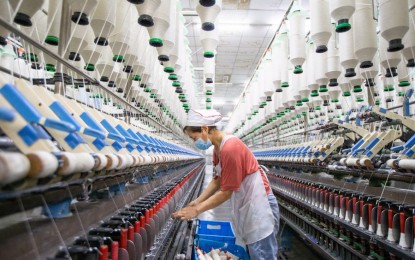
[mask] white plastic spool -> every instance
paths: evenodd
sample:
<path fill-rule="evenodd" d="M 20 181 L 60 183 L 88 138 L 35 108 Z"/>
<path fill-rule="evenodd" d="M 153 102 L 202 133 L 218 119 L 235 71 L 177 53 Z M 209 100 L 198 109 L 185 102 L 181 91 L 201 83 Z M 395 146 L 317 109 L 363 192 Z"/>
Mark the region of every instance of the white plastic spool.
<path fill-rule="evenodd" d="M 59 42 L 59 34 L 61 26 L 61 19 L 62 1 L 49 1 L 48 11 L 48 15 L 47 28 L 50 28 L 48 32 L 47 33 L 46 39 L 44 39 L 45 43 L 46 43 L 53 46 L 58 46 Z"/>
<path fill-rule="evenodd" d="M 295 74 L 293 75 L 292 76 L 292 85 L 289 90 L 290 91 L 294 92 L 294 99 L 297 103 L 296 106 L 301 104 L 302 100 L 302 96 L 300 94 L 300 90 L 302 87 L 302 81 L 303 74 Z"/>
<path fill-rule="evenodd" d="M 106 82 L 108 81 L 112 73 L 114 68 L 113 53 L 110 47 L 109 46 L 106 46 L 102 47 L 102 55 L 97 62 L 96 67 L 101 77 L 101 81 Z"/>
<path fill-rule="evenodd" d="M 377 77 L 379 70 L 379 57 L 378 53 L 376 53 L 372 61 L 373 64 L 374 65 L 368 68 L 362 68 L 360 69 L 362 78 L 366 81 L 365 86 L 370 87 L 368 86 L 372 87 L 375 86 L 375 78 Z"/>
<path fill-rule="evenodd" d="M 80 59 L 79 55 L 80 51 L 84 49 L 88 44 L 87 39 L 89 38 L 85 35 L 88 33 L 92 33 L 91 27 L 87 26 L 81 26 L 74 23 L 71 23 L 71 37 L 68 44 L 67 51 L 65 55 L 66 58 L 70 60 L 75 61 Z"/>
<path fill-rule="evenodd" d="M 344 68 L 345 72 L 344 76 L 347 77 L 352 77 L 356 75 L 355 69 L 358 63 L 358 60 L 355 55 L 354 46 L 353 31 L 348 31 L 343 33 L 339 34 L 339 43 L 340 63 L 343 68 Z"/>
<path fill-rule="evenodd" d="M 356 9 L 353 17 L 353 21 L 357 26 L 353 29 L 354 35 L 354 41 L 355 55 L 358 59 L 360 63 L 360 68 L 369 68 L 373 66 L 372 60 L 376 53 L 378 48 L 377 39 L 377 34 L 376 30 L 377 24 L 373 17 L 373 9 L 372 0 L 356 0 Z"/>
<path fill-rule="evenodd" d="M 163 63 L 164 68 L 164 72 L 170 73 L 174 73 L 175 71 L 175 65 L 179 57 L 179 49 L 181 48 L 180 44 L 181 46 L 183 39 L 183 24 L 180 18 L 180 15 L 176 15 L 176 26 L 175 43 L 170 54 L 169 59 L 169 60 Z"/>
<path fill-rule="evenodd" d="M 404 48 L 402 52 L 407 62 L 407 66 L 412 68 L 415 67 L 415 60 L 414 62 L 415 54 L 415 0 L 409 0 L 409 30 L 405 35 L 403 39 Z"/>
<path fill-rule="evenodd" d="M 335 103 L 338 104 L 339 100 L 339 99 L 341 92 L 339 88 L 340 87 L 331 87 L 329 90 L 328 95 L 329 93 L 331 103 Z"/>
<path fill-rule="evenodd" d="M 280 92 L 282 91 L 281 84 L 281 67 L 279 66 L 279 62 L 280 62 L 282 58 L 281 51 L 282 51 L 281 46 L 280 36 L 278 35 L 275 41 L 272 46 L 272 66 L 274 70 L 274 72 L 272 75 L 272 82 L 274 85 L 275 90 L 276 88 L 276 92 Z"/>
<path fill-rule="evenodd" d="M 386 78 L 389 78 L 397 76 L 397 72 L 396 72 L 398 64 L 401 62 L 401 54 L 398 52 L 389 52 L 387 51 L 388 47 L 388 43 L 386 39 L 381 38 L 379 39 L 380 43 L 380 50 L 379 48 L 380 56 L 380 63 L 382 67 L 386 70 L 385 74 L 384 74 Z"/>
<path fill-rule="evenodd" d="M 339 55 L 339 51 L 336 42 L 336 38 L 337 36 L 335 32 L 335 26 L 333 23 L 331 26 L 332 34 L 332 36 L 329 41 L 328 45 L 327 62 L 327 70 L 326 75 L 329 79 L 329 86 L 331 87 L 338 86 L 338 84 L 337 80 L 341 73 L 340 59 Z"/>
<path fill-rule="evenodd" d="M 116 11 L 117 1 L 109 0 L 100 0 L 98 3 L 93 15 L 91 19 L 90 25 L 93 31 L 96 38 L 95 38 L 94 42 L 99 45 L 108 45 L 108 38 L 112 33 L 115 27 Z"/>
<path fill-rule="evenodd" d="M 362 86 L 363 80 L 360 73 L 360 69 L 354 77 L 345 78 L 347 79 L 353 88 L 353 92 L 358 93 L 360 88 L 360 93 L 362 90 Z"/>
<path fill-rule="evenodd" d="M 71 18 L 72 22 L 77 23 L 80 25 L 88 25 L 89 23 L 89 18 L 92 12 L 95 8 L 98 3 L 98 0 L 70 0 L 68 1 L 72 11 L 72 15 Z"/>
<path fill-rule="evenodd" d="M 316 68 L 315 63 L 316 61 L 315 56 L 317 55 L 314 51 L 314 44 L 312 43 L 308 43 L 307 46 L 307 61 L 306 66 L 307 64 L 306 71 L 306 85 L 310 91 L 313 96 L 318 96 L 318 92 L 319 86 L 316 81 L 315 78 L 315 72 Z"/>
<path fill-rule="evenodd" d="M 214 79 L 215 71 L 215 58 L 210 58 L 212 59 L 205 59 L 203 63 L 204 69 L 204 76 L 205 78 L 209 78 L 213 80 Z"/>
<path fill-rule="evenodd" d="M 315 68 L 315 78 L 316 82 L 319 86 L 321 92 L 326 92 L 327 90 L 327 85 L 329 81 L 328 77 L 326 76 L 327 70 L 327 53 L 319 53 L 314 55 L 315 60 L 314 61 L 312 66 L 316 67 Z"/>
<path fill-rule="evenodd" d="M 55 70 L 56 72 L 56 67 L 57 63 L 56 59 L 52 58 L 52 57 L 45 53 L 43 53 L 44 63 L 45 63 L 45 67 L 44 69 L 50 73 L 49 77 L 53 77 Z M 56 54 L 58 54 L 58 46 L 49 46 L 48 49 Z"/>
<path fill-rule="evenodd" d="M 304 73 L 306 74 L 302 74 L 296 75 L 300 77 L 299 83 L 299 87 L 298 85 L 299 90 L 298 92 L 301 97 L 301 102 L 305 102 L 305 103 L 309 102 L 309 98 L 311 91 L 311 89 L 307 87 L 306 78 L 308 73 Z M 305 62 L 305 67 L 307 68 L 307 72 L 308 72 L 309 64 L 308 66 L 308 61 Z"/>
<path fill-rule="evenodd" d="M 271 59 L 265 59 L 263 62 L 263 78 L 264 90 L 264 94 L 266 97 L 266 101 L 268 102 L 272 101 L 272 98 L 271 98 L 274 92 L 275 92 L 273 83 L 272 76 L 274 72 L 273 64 Z"/>
<path fill-rule="evenodd" d="M 176 10 L 176 1 L 167 0 L 163 0 L 160 5 L 155 12 L 153 16 L 154 26 L 148 27 L 148 31 L 150 36 L 149 44 L 154 47 L 162 47 L 164 44 L 164 36 L 170 25 L 171 18 L 172 12 L 171 10 Z"/>
<path fill-rule="evenodd" d="M 342 96 L 345 97 L 341 99 L 344 100 L 346 100 L 344 99 L 351 96 L 351 92 L 352 90 L 351 86 L 349 82 L 344 76 L 340 76 L 338 80 L 340 89 L 342 90 Z M 348 105 L 350 106 L 350 100 Z"/>
<path fill-rule="evenodd" d="M 265 108 L 265 121 L 267 121 L 273 117 L 274 115 L 274 102 L 272 102 L 273 99 L 275 95 L 273 91 L 270 96 L 269 95 L 270 99 L 270 100 L 267 104 Z M 267 97 L 268 99 L 268 96 Z"/>
<path fill-rule="evenodd" d="M 201 30 L 200 33 L 200 39 L 203 50 L 204 51 L 203 56 L 206 58 L 211 58 L 215 56 L 217 47 L 219 42 L 219 35 L 218 30 L 207 31 Z"/>
<path fill-rule="evenodd" d="M 261 63 L 256 73 L 257 73 L 258 82 L 258 86 L 257 90 L 259 93 L 260 104 L 260 108 L 263 108 L 266 104 L 266 96 L 264 92 L 265 92 L 264 71 L 264 63 Z"/>
<path fill-rule="evenodd" d="M 328 51 L 327 45 L 332 34 L 331 29 L 331 20 L 329 10 L 329 0 L 310 0 L 310 9 L 311 29 L 310 36 L 314 43 L 316 48 L 316 53 L 322 53 Z"/>
<path fill-rule="evenodd" d="M 137 10 L 140 15 L 138 19 L 138 23 L 142 26 L 146 27 L 150 27 L 154 26 L 154 21 L 153 16 L 155 12 L 160 5 L 162 0 L 150 0 L 145 0 L 144 3 L 138 4 L 136 6 Z M 164 1 L 169 1 L 167 0 L 163 0 Z"/>
<path fill-rule="evenodd" d="M 397 71 L 398 75 L 398 82 L 399 82 L 398 86 L 398 90 L 399 92 L 403 92 L 405 93 L 409 86 L 410 88 L 411 84 L 411 81 L 409 73 L 407 67 L 406 67 L 404 62 L 400 62 L 398 65 Z"/>
<path fill-rule="evenodd" d="M 349 31 L 351 29 L 351 25 L 349 22 L 349 20 L 352 16 L 355 10 L 355 0 L 331 0 L 329 1 L 330 5 L 330 10 L 331 16 L 336 22 L 337 23 L 336 30 L 337 33 L 341 33 Z"/>
<path fill-rule="evenodd" d="M 288 52 L 288 45 L 289 47 L 288 39 L 288 35 L 286 32 L 280 34 L 281 54 L 280 52 L 281 56 L 279 62 L 280 72 L 281 86 L 283 89 L 289 87 L 289 82 L 288 71 L 289 67 Z"/>
<path fill-rule="evenodd" d="M 29 35 L 40 42 L 43 42 L 46 37 L 47 29 L 47 23 L 48 17 L 45 13 L 41 12 L 36 12 L 30 19 L 32 25 L 30 26 L 20 26 L 20 28 L 25 34 Z M 12 2 L 11 5 L 13 5 Z"/>
<path fill-rule="evenodd" d="M 121 73 L 119 77 L 116 80 L 117 89 L 116 90 L 116 95 L 122 98 L 127 94 L 125 91 L 127 82 L 128 80 L 125 74 L 126 73 Z M 130 95 L 132 94 L 130 93 L 129 93 Z"/>
<path fill-rule="evenodd" d="M 115 27 L 112 34 L 109 38 L 109 44 L 113 52 L 114 56 L 114 61 L 121 62 L 125 62 L 124 56 L 131 46 L 129 45 L 131 41 L 130 38 L 133 35 L 130 30 L 138 30 L 138 26 L 136 26 L 133 20 L 132 13 L 134 7 L 126 1 L 122 1 L 117 4 L 116 16 L 116 20 Z"/>
<path fill-rule="evenodd" d="M 163 46 L 157 48 L 159 56 L 158 57 L 159 61 L 165 62 L 169 60 L 169 57 L 172 50 L 175 44 L 175 40 L 177 28 L 177 20 L 181 14 L 178 12 L 176 7 L 174 7 L 170 9 L 169 22 L 170 25 L 164 35 L 163 44 Z"/>
<path fill-rule="evenodd" d="M 381 36 L 387 41 L 389 45 L 387 48 L 387 52 L 395 52 L 403 49 L 404 45 L 402 44 L 402 40 L 409 29 L 408 1 L 384 0 L 379 0 L 379 17 L 378 22 Z"/>
<path fill-rule="evenodd" d="M 16 10 L 17 6 L 21 3 L 21 4 L 15 17 L 14 16 L 14 21 L 15 23 L 25 27 L 31 27 L 32 25 L 32 21 L 31 19 L 35 14 L 37 12 L 41 9 L 45 1 L 46 0 L 23 0 L 19 1 L 15 0 L 13 1 L 9 1 L 11 6 L 13 10 Z"/>
<path fill-rule="evenodd" d="M 220 12 L 222 8 L 222 0 L 216 0 L 215 4 L 213 6 L 207 7 L 197 4 L 196 8 L 196 12 L 197 12 L 200 18 L 202 27 L 201 27 L 203 31 L 211 31 L 215 29 L 215 23 L 216 19 Z"/>
<path fill-rule="evenodd" d="M 303 72 L 302 66 L 306 58 L 305 39 L 306 34 L 304 25 L 306 17 L 303 11 L 299 9 L 295 9 L 290 13 L 288 18 L 289 20 L 289 24 L 290 28 L 289 33 L 289 42 L 290 62 L 294 65 L 294 74 L 299 74 Z"/>
<path fill-rule="evenodd" d="M 81 50 L 81 54 L 86 64 L 85 69 L 88 71 L 95 71 L 95 65 L 100 57 L 101 57 L 101 50 L 102 46 L 96 45 L 94 42 L 92 31 L 89 27 L 88 29 L 89 29 L 85 37 L 88 44 L 85 48 Z"/>
<path fill-rule="evenodd" d="M 284 92 L 286 92 L 286 98 L 283 100 L 287 101 L 289 107 L 287 108 L 294 107 L 296 103 L 296 101 L 294 97 L 296 91 L 295 90 L 293 86 L 293 82 L 294 78 L 296 75 L 292 73 L 290 73 L 289 76 L 290 88 L 285 90 Z"/>
<path fill-rule="evenodd" d="M 130 40 L 131 41 L 127 44 L 131 47 L 129 48 L 128 48 L 124 56 L 126 68 L 128 68 L 126 72 L 129 71 L 130 67 L 132 70 L 132 67 L 136 62 L 138 58 L 138 53 L 137 49 L 139 48 L 134 47 L 137 42 L 139 42 L 139 33 L 142 28 L 135 28 L 130 31 L 131 34 L 129 38 Z"/>

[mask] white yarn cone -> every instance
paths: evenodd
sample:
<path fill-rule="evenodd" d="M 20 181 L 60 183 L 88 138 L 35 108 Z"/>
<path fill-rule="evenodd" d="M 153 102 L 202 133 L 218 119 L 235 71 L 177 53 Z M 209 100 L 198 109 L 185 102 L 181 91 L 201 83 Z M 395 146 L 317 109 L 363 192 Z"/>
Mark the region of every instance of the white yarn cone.
<path fill-rule="evenodd" d="M 380 62 L 382 66 L 386 71 L 384 75 L 388 78 L 397 76 L 397 72 L 396 72 L 398 64 L 401 62 L 401 56 L 399 52 L 389 52 L 386 50 L 390 47 L 388 47 L 388 43 L 385 39 L 381 38 L 379 39 L 380 43 L 380 49 L 379 47 L 380 56 Z"/>
<path fill-rule="evenodd" d="M 339 41 L 340 63 L 343 68 L 344 68 L 345 72 L 345 77 L 352 77 L 356 75 L 355 69 L 358 63 L 358 60 L 355 55 L 354 46 L 353 31 L 349 31 L 339 34 Z"/>
<path fill-rule="evenodd" d="M 114 68 L 113 53 L 110 47 L 108 46 L 104 46 L 106 47 L 102 47 L 102 55 L 97 62 L 96 67 L 101 76 L 101 81 L 105 82 L 109 81 L 109 79 Z"/>
<path fill-rule="evenodd" d="M 85 61 L 86 65 L 85 69 L 89 71 L 94 71 L 96 62 L 97 62 L 101 55 L 101 49 L 102 47 L 95 44 L 94 41 L 92 32 L 89 27 L 89 29 L 86 35 L 88 44 L 82 51 L 81 49 L 81 54 L 83 58 Z"/>
<path fill-rule="evenodd" d="M 25 27 L 31 27 L 33 23 L 31 18 L 41 9 L 45 1 L 46 0 L 22 0 L 22 2 L 16 15 L 14 18 L 15 23 Z M 11 6 L 13 10 L 17 10 L 16 9 L 18 5 L 21 1 L 13 0 L 15 1 L 9 1 Z"/>
<path fill-rule="evenodd" d="M 305 35 L 306 37 L 304 26 L 306 18 L 304 12 L 298 9 L 292 11 L 289 15 L 289 23 L 290 27 L 289 34 L 289 42 L 290 60 L 294 67 L 294 73 L 299 74 L 303 72 L 302 66 L 304 62 L 306 57 L 305 44 Z"/>
<path fill-rule="evenodd" d="M 315 97 L 319 95 L 318 92 L 319 86 L 316 81 L 315 79 L 316 79 L 315 73 L 316 67 L 314 65 L 316 61 L 315 56 L 317 55 L 314 51 L 314 44 L 312 43 L 308 43 L 307 46 L 307 61 L 306 66 L 307 64 L 306 70 L 307 68 L 306 75 L 306 84 L 309 89 L 311 92 L 311 97 Z"/>
<path fill-rule="evenodd" d="M 80 25 L 88 25 L 89 21 L 90 15 L 95 8 L 98 3 L 98 0 L 70 0 L 68 1 L 72 11 L 72 15 L 71 18 L 72 22 L 77 23 Z"/>
<path fill-rule="evenodd" d="M 289 61 L 288 58 L 288 48 L 289 44 L 288 41 L 288 35 L 287 33 L 283 33 L 281 34 L 280 35 L 281 53 L 281 58 L 279 62 L 280 72 L 281 86 L 283 89 L 289 87 L 288 76 Z"/>
<path fill-rule="evenodd" d="M 326 75 L 328 78 L 330 83 L 329 84 L 330 87 L 338 86 L 337 80 L 341 73 L 341 70 L 339 53 L 338 49 L 336 45 L 335 29 L 335 25 L 333 23 L 331 26 L 332 32 L 332 36 L 329 41 L 328 45 L 327 62 L 327 70 Z"/>
<path fill-rule="evenodd" d="M 277 93 L 278 92 L 282 92 L 281 85 L 281 69 L 279 65 L 279 63 L 282 58 L 281 51 L 282 51 L 281 47 L 281 43 L 280 36 L 278 35 L 272 46 L 272 67 L 274 68 L 274 72 L 272 75 L 272 82 Z"/>
<path fill-rule="evenodd" d="M 155 47 L 159 47 L 163 46 L 164 42 L 164 36 L 170 25 L 170 20 L 171 22 L 170 15 L 172 14 L 171 10 L 176 10 L 176 2 L 168 0 L 162 0 L 160 5 L 155 12 L 153 16 L 154 26 L 148 27 L 148 31 L 150 36 L 150 40 L 149 42 L 151 46 Z"/>
<path fill-rule="evenodd" d="M 108 45 L 108 38 L 112 33 L 115 27 L 116 11 L 116 6 L 117 2 L 112 0 L 100 0 L 98 3 L 93 15 L 91 19 L 90 25 L 93 31 L 96 38 L 95 38 L 94 42 L 99 45 Z"/>
<path fill-rule="evenodd" d="M 331 16 L 336 22 L 337 23 L 336 30 L 337 33 L 341 33 L 349 31 L 351 27 L 349 20 L 352 16 L 355 10 L 355 0 L 331 0 L 329 1 L 330 5 L 330 10 Z"/>
<path fill-rule="evenodd" d="M 387 52 L 395 52 L 403 49 L 402 39 L 405 35 L 409 29 L 408 1 L 379 0 L 379 17 L 378 21 L 381 35 L 388 43 Z"/>
<path fill-rule="evenodd" d="M 92 31 L 89 26 L 81 26 L 74 23 L 71 23 L 71 34 L 72 36 L 69 41 L 67 49 L 67 53 L 65 55 L 66 58 L 70 60 L 79 61 L 80 59 L 79 55 L 80 51 L 84 49 L 88 44 L 87 40 L 88 38 L 87 33 L 92 33 Z"/>
<path fill-rule="evenodd" d="M 174 7 L 170 9 L 169 19 L 169 23 L 170 25 L 164 35 L 163 44 L 163 46 L 157 48 L 159 56 L 158 57 L 159 61 L 165 62 L 169 60 L 169 56 L 175 44 L 175 40 L 177 27 L 177 20 L 180 15 L 180 14 L 177 10 L 177 9 L 174 5 Z"/>
<path fill-rule="evenodd" d="M 330 38 L 332 34 L 331 31 L 331 20 L 329 10 L 329 0 L 310 0 L 310 9 L 311 29 L 310 36 L 314 43 L 316 47 L 316 53 L 322 53 L 327 51 L 327 45 Z"/>
<path fill-rule="evenodd" d="M 61 26 L 61 17 L 62 1 L 51 1 L 49 2 L 48 11 L 48 20 L 47 24 L 50 29 L 47 33 L 46 39 L 44 39 L 45 43 L 46 43 L 53 46 L 58 46 L 59 42 L 59 34 Z"/>
<path fill-rule="evenodd" d="M 216 52 L 217 46 L 219 42 L 219 35 L 218 30 L 208 31 L 201 30 L 200 35 L 200 39 L 203 50 L 203 56 L 206 58 L 210 58 L 214 57 Z"/>
<path fill-rule="evenodd" d="M 134 35 L 131 31 L 139 29 L 135 24 L 132 17 L 133 13 L 133 6 L 126 1 L 121 1 L 123 2 L 118 3 L 116 13 L 116 20 L 115 27 L 112 34 L 109 38 L 109 44 L 111 48 L 114 55 L 114 61 L 123 62 L 125 61 L 124 55 L 125 55 L 131 46 L 129 44 L 131 41 L 130 37 Z"/>
<path fill-rule="evenodd" d="M 154 23 L 153 15 L 157 9 L 158 8 L 159 8 L 161 4 L 161 0 L 147 0 L 143 2 L 145 3 L 137 4 L 136 6 L 137 10 L 140 15 L 138 19 L 138 23 L 142 26 L 147 27 L 151 27 L 155 24 Z M 162 0 L 165 1 L 167 0 Z"/>
<path fill-rule="evenodd" d="M 211 31 L 215 29 L 215 23 L 216 19 L 220 12 L 222 8 L 221 9 L 222 4 L 222 0 L 216 0 L 215 4 L 214 5 L 210 7 L 206 7 L 199 4 L 197 4 L 196 8 L 196 12 L 197 12 L 200 18 L 201 22 L 201 27 L 203 31 Z"/>
<path fill-rule="evenodd" d="M 409 30 L 405 35 L 403 39 L 404 48 L 402 52 L 407 62 L 407 66 L 410 67 L 415 67 L 415 61 L 414 63 L 415 53 L 415 0 L 409 0 Z"/>
<path fill-rule="evenodd" d="M 373 66 L 372 60 L 376 53 L 378 48 L 377 43 L 377 34 L 376 30 L 377 24 L 373 17 L 373 11 L 372 0 L 356 0 L 356 10 L 353 17 L 353 22 L 359 26 L 353 27 L 354 37 L 354 41 L 355 55 L 358 59 L 360 63 L 360 68 L 368 68 Z"/>

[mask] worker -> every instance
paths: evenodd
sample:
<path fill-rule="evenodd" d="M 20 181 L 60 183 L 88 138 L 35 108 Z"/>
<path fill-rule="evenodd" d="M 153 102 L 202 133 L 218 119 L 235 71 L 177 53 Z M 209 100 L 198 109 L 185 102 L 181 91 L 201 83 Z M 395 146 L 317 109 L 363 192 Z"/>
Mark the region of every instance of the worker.
<path fill-rule="evenodd" d="M 189 110 L 187 126 L 183 130 L 195 143 L 196 147 L 201 150 L 206 150 L 212 145 L 214 146 L 213 161 L 216 173 L 208 186 L 197 199 L 191 202 L 185 207 L 173 213 L 172 217 L 184 220 L 194 218 L 203 212 L 215 208 L 230 199 L 232 210 L 232 222 L 236 235 L 247 245 L 250 257 L 254 260 L 264 259 L 268 260 L 277 259 L 278 244 L 276 238 L 279 227 L 279 212 L 277 200 L 271 191 L 269 182 L 264 172 L 260 167 L 255 157 L 246 145 L 237 137 L 225 134 L 217 129 L 215 125 L 222 119 L 221 114 L 214 110 Z"/>

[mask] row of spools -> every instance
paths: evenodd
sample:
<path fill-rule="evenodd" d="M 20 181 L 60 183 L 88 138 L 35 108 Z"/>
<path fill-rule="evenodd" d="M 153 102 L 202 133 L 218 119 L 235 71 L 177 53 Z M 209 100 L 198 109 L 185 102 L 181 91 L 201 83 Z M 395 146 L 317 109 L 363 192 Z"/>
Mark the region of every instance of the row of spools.
<path fill-rule="evenodd" d="M 125 98 L 130 102 L 154 118 L 162 117 L 163 123 L 177 131 L 184 122 L 186 112 L 196 105 L 194 97 L 194 75 L 191 60 L 191 53 L 186 36 L 187 32 L 184 23 L 180 1 L 158 0 L 125 0 L 121 1 L 103 0 L 69 0 L 70 20 L 62 21 L 63 1 L 31 0 L 7 0 L 0 3 L 0 17 L 13 24 L 25 34 L 36 40 L 57 54 L 61 55 L 74 66 L 100 81 L 101 85 L 109 88 L 121 98 Z M 2 47 L 1 65 L 6 68 L 13 68 L 14 73 L 31 78 L 51 78 L 55 72 L 64 72 L 75 78 L 80 76 L 70 71 L 57 71 L 57 60 L 20 39 L 21 48 L 16 49 L 16 42 L 10 43 L 10 31 L 0 26 L 0 43 Z M 214 23 L 221 8 L 221 1 L 199 1 L 196 8 L 202 22 L 201 40 L 205 57 L 214 57 L 218 40 L 217 30 L 214 30 Z M 115 101 L 106 96 L 97 88 L 92 87 L 86 91 L 83 87 L 68 86 L 66 94 L 86 103 L 92 99 L 92 106 L 101 106 Z M 207 74 L 206 94 L 212 95 L 214 72 L 214 59 L 206 60 Z M 59 38 L 66 23 L 70 23 L 70 31 L 64 40 Z M 126 87 L 129 78 L 133 79 L 132 88 L 127 91 Z M 64 51 L 59 53 L 60 44 L 64 46 Z"/>
<path fill-rule="evenodd" d="M 394 201 L 370 195 L 364 194 L 351 190 L 331 186 L 319 183 L 310 182 L 299 179 L 283 176 L 270 176 L 271 182 L 278 185 L 277 191 L 291 200 L 294 205 L 313 218 L 322 216 L 321 222 L 337 237 L 349 243 L 360 243 L 365 242 L 365 236 L 369 234 L 374 238 L 371 242 L 375 242 L 380 248 L 384 242 L 401 248 L 407 252 L 415 252 L 415 242 L 412 235 L 415 228 L 415 222 L 414 207 L 411 205 L 407 205 Z M 351 228 L 347 228 L 349 225 L 358 229 L 366 235 L 362 236 Z M 384 259 L 372 254 L 371 251 L 371 256 L 377 259 Z M 345 223 L 346 225 L 341 225 L 338 223 Z M 365 254 L 369 254 L 368 249 Z"/>
<path fill-rule="evenodd" d="M 256 136 L 260 129 L 270 129 L 278 125 L 282 127 L 286 133 L 299 130 L 298 124 L 306 115 L 310 126 L 326 122 L 367 105 L 378 105 L 384 107 L 402 103 L 413 81 L 415 49 L 414 10 L 415 0 L 403 1 L 379 0 L 379 6 L 373 6 L 373 0 L 310 0 L 310 32 L 305 31 L 307 14 L 298 3 L 294 2 L 289 14 L 276 35 L 271 48 L 264 57 L 253 79 L 245 92 L 232 117 L 228 129 L 240 136 L 249 137 Z"/>

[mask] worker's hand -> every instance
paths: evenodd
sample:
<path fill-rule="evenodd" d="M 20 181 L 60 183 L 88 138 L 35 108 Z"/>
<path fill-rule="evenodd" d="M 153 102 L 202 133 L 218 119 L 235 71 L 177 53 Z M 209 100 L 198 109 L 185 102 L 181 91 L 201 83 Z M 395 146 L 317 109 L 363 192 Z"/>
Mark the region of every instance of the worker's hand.
<path fill-rule="evenodd" d="M 185 220 L 197 217 L 197 216 L 199 213 L 195 206 L 191 206 L 193 207 L 187 207 L 183 208 L 176 212 L 172 214 L 172 218 L 183 220 Z"/>
<path fill-rule="evenodd" d="M 194 207 L 199 203 L 195 200 L 193 201 L 192 201 L 189 203 L 187 207 Z"/>

